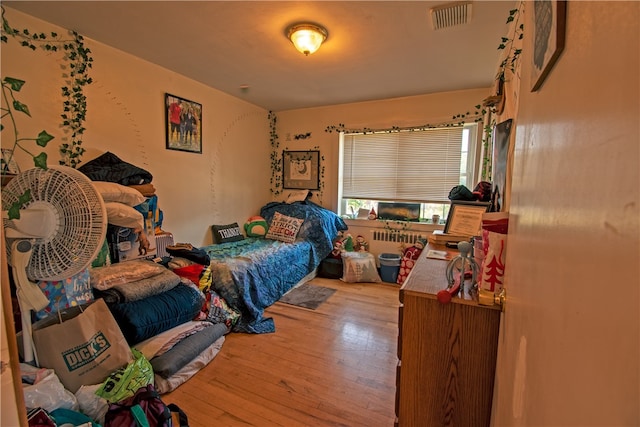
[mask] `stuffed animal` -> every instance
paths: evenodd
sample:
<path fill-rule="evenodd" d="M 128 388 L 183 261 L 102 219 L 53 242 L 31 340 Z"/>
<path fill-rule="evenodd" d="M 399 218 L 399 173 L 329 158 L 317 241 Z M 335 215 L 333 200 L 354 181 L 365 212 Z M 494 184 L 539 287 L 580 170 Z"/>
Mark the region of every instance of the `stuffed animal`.
<path fill-rule="evenodd" d="M 402 285 L 407 277 L 414 266 L 416 261 L 419 257 L 426 244 L 426 240 L 422 238 L 418 238 L 414 245 L 404 250 L 404 251 L 396 283 Z"/>
<path fill-rule="evenodd" d="M 341 239 L 336 239 L 333 243 L 333 248 L 329 256 L 331 258 L 337 259 L 341 259 L 341 255 L 343 251 L 343 244 Z"/>
<path fill-rule="evenodd" d="M 355 250 L 354 246 L 354 242 L 352 237 L 350 233 L 346 233 L 343 238 L 342 243 L 344 251 L 351 252 Z"/>
<path fill-rule="evenodd" d="M 267 222 L 263 217 L 259 216 L 251 216 L 244 225 L 245 233 L 247 237 L 263 237 L 267 234 L 268 226 Z"/>
<path fill-rule="evenodd" d="M 362 235 L 357 235 L 356 240 L 354 247 L 355 251 L 360 252 L 368 252 L 369 248 L 369 244 L 368 243 Z"/>

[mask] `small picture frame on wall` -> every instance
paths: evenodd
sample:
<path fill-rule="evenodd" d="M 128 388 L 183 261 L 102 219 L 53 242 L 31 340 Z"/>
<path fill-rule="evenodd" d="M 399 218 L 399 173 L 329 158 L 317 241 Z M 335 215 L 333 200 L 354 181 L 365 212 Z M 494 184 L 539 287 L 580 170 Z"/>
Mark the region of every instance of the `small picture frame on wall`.
<path fill-rule="evenodd" d="M 319 171 L 320 151 L 283 151 L 283 189 L 300 189 L 319 190 Z"/>
<path fill-rule="evenodd" d="M 565 42 L 566 10 L 566 1 L 556 0 L 551 0 L 547 1 L 536 1 L 532 2 L 533 9 L 533 51 L 531 67 L 531 92 L 537 91 L 541 86 L 563 50 Z"/>
<path fill-rule="evenodd" d="M 165 95 L 165 119 L 166 141 L 166 149 L 198 153 L 202 154 L 202 105 L 196 102 L 192 101 L 167 93 Z"/>

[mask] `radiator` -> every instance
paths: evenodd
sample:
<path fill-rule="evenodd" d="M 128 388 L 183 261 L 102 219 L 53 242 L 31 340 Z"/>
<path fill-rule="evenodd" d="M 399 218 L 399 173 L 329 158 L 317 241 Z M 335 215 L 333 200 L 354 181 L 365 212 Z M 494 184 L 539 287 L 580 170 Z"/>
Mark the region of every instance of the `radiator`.
<path fill-rule="evenodd" d="M 398 231 L 379 229 L 371 229 L 369 232 L 369 251 L 376 256 L 382 253 L 402 253 L 404 249 L 414 245 L 419 238 L 427 239 L 427 232 L 423 231 L 399 230 Z"/>
<path fill-rule="evenodd" d="M 163 257 L 170 256 L 166 249 L 168 245 L 169 246 L 174 244 L 174 241 L 172 233 L 167 232 L 163 232 L 155 235 L 156 246 L 157 250 L 157 257 Z"/>

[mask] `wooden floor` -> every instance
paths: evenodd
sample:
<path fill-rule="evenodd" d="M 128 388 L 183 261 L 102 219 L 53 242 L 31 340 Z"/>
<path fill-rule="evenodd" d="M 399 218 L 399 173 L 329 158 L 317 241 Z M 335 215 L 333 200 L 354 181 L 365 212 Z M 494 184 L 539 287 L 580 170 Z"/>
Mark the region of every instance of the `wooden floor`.
<path fill-rule="evenodd" d="M 175 403 L 188 414 L 191 427 L 276 426 L 349 426 L 384 427 L 393 425 L 395 414 L 396 355 L 399 287 L 391 284 L 346 284 L 338 280 L 315 278 L 312 283 L 338 290 L 315 311 L 277 302 L 265 311 L 265 317 L 274 317 L 276 333 L 258 335 L 238 333 L 229 334 L 219 354 L 202 370 L 174 391 L 163 396 L 164 403 Z"/>

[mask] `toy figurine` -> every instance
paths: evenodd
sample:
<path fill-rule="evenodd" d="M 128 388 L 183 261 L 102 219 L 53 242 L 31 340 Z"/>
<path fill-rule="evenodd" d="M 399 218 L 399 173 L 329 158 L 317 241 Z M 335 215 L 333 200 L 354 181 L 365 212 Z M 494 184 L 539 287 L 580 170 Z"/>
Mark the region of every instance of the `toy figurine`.
<path fill-rule="evenodd" d="M 360 252 L 368 252 L 369 250 L 369 245 L 368 243 L 362 235 L 358 235 L 356 238 L 356 242 L 354 246 L 355 251 Z"/>
<path fill-rule="evenodd" d="M 339 238 L 335 240 L 333 244 L 333 248 L 330 254 L 330 257 L 336 259 L 341 259 L 341 254 L 343 251 L 343 245 L 342 240 Z"/>
<path fill-rule="evenodd" d="M 399 272 L 396 283 L 402 285 L 406 279 L 426 244 L 426 239 L 418 238 L 414 245 L 404 250 Z"/>
<path fill-rule="evenodd" d="M 471 243 L 464 241 L 458 243 L 458 249 L 460 254 L 451 260 L 449 262 L 446 269 L 446 276 L 449 287 L 453 287 L 455 285 L 457 277 L 461 288 L 465 287 L 464 286 L 465 279 L 470 278 L 470 282 L 471 290 L 477 290 L 477 283 L 479 267 L 475 260 L 471 256 L 472 248 Z"/>
<path fill-rule="evenodd" d="M 347 233 L 345 233 L 343 241 L 342 239 L 343 249 L 344 251 L 353 252 L 354 250 L 354 243 L 351 234 Z"/>

